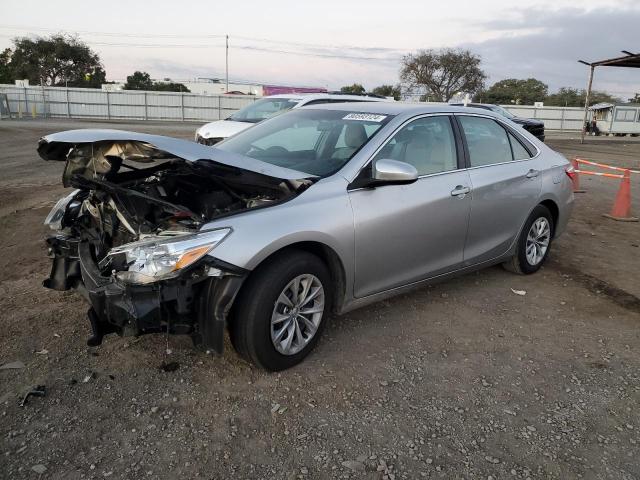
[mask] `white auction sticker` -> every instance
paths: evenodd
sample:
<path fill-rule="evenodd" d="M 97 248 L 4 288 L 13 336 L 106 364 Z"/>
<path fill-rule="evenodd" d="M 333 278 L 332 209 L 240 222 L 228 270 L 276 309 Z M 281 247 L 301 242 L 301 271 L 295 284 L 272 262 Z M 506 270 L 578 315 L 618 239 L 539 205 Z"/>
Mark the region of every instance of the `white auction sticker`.
<path fill-rule="evenodd" d="M 345 120 L 352 120 L 367 121 L 380 122 L 384 120 L 387 116 L 385 115 L 365 113 L 351 113 L 342 118 Z"/>

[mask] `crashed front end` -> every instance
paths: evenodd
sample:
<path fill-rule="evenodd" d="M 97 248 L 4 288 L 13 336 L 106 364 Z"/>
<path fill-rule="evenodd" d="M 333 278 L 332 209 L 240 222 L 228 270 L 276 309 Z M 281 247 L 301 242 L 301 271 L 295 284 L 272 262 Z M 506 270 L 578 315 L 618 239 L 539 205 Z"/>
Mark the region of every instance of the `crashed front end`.
<path fill-rule="evenodd" d="M 43 282 L 45 287 L 56 290 L 76 289 L 90 304 L 88 315 L 93 333 L 87 344 L 94 346 L 101 344 L 104 334 L 115 333 L 125 336 L 151 333 L 190 334 L 196 344 L 221 353 L 226 319 L 235 297 L 248 273 L 245 269 L 215 259 L 215 247 L 232 235 L 232 228 L 208 228 L 208 222 L 245 211 L 281 203 L 296 194 L 302 184 L 275 178 L 206 159 L 196 159 L 200 152 L 184 142 L 165 137 L 147 138 L 143 135 L 110 140 L 99 134 L 96 141 L 88 141 L 84 131 L 82 136 L 73 135 L 56 139 L 55 135 L 42 138 L 38 150 L 45 160 L 66 160 L 62 184 L 76 189 L 57 203 L 44 222 L 55 232 L 46 239 L 53 262 L 50 277 Z"/>

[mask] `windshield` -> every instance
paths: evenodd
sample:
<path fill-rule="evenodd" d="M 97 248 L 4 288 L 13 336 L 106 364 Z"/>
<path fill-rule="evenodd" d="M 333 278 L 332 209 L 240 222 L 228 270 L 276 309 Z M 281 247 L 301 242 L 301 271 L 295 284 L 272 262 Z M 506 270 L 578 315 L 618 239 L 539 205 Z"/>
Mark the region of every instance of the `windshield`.
<path fill-rule="evenodd" d="M 514 115 L 502 107 L 495 105 L 496 106 L 491 106 L 491 110 L 507 118 L 514 118 Z"/>
<path fill-rule="evenodd" d="M 220 143 L 216 148 L 257 159 L 273 165 L 284 167 L 323 177 L 330 175 L 338 170 L 349 161 L 376 132 L 393 117 L 389 115 L 343 111 L 296 109 L 253 127 Z"/>
<path fill-rule="evenodd" d="M 228 118 L 228 120 L 255 123 L 265 120 L 285 111 L 292 109 L 301 100 L 292 98 L 264 98 L 266 99 L 259 100 L 235 113 Z"/>

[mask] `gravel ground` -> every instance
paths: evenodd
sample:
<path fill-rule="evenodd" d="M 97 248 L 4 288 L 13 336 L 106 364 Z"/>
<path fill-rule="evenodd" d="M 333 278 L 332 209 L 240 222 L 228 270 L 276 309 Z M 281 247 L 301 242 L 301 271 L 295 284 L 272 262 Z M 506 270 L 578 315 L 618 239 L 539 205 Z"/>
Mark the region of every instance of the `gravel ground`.
<path fill-rule="evenodd" d="M 0 126 L 0 292 L 0 366 L 19 361 L 22 368 L 0 370 L 0 478 L 102 479 L 107 478 L 351 478 L 355 479 L 474 478 L 591 478 L 640 479 L 638 444 L 640 440 L 640 334 L 640 224 L 615 223 L 600 216 L 610 208 L 618 184 L 600 179 L 582 179 L 588 193 L 580 195 L 566 235 L 554 244 L 551 261 L 536 275 L 521 278 L 494 267 L 383 302 L 330 320 L 317 349 L 302 365 L 278 374 L 265 374 L 242 361 L 228 344 L 221 358 L 192 349 L 189 339 L 159 335 L 134 338 L 108 337 L 100 348 L 85 347 L 89 331 L 85 305 L 75 294 L 48 291 L 40 286 L 50 267 L 43 243 L 43 218 L 63 191 L 59 181 L 63 164 L 41 162 L 35 152 L 36 140 L 45 133 L 72 128 L 105 127 L 100 123 L 72 121 L 1 121 Z M 564 153 L 639 168 L 640 143 L 618 139 L 591 139 L 583 146 L 572 137 L 550 135 L 548 142 Z M 191 138 L 195 125 L 138 123 L 105 126 Z M 47 387 L 45 397 L 30 397 L 24 408 L 18 405 L 24 394 L 38 384 Z M 634 209 L 639 214 L 638 181 L 634 180 Z M 526 295 L 515 295 L 511 289 L 526 291 Z"/>

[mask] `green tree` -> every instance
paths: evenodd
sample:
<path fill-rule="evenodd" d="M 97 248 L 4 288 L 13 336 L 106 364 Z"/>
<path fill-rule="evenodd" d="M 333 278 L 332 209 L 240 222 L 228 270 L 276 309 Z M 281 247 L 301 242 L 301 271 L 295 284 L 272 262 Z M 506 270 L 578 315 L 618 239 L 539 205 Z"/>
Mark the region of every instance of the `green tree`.
<path fill-rule="evenodd" d="M 14 49 L 11 55 L 10 68 L 14 78 L 21 79 L 27 79 L 33 84 L 41 84 L 55 86 L 66 85 L 99 88 L 107 77 L 98 55 L 76 37 L 58 34 L 47 37 L 28 38 L 24 37 L 13 39 Z"/>
<path fill-rule="evenodd" d="M 380 95 L 386 97 L 392 97 L 396 100 L 400 100 L 401 96 L 401 92 L 399 84 L 396 86 L 384 84 L 374 88 L 371 93 L 376 95 Z"/>
<path fill-rule="evenodd" d="M 443 49 L 441 50 L 420 50 L 415 54 L 408 54 L 403 57 L 399 77 L 408 90 L 418 90 L 426 94 L 434 101 L 449 101 L 458 91 L 473 94 L 482 90 L 486 76 L 480 67 L 481 58 L 468 50 L 454 49 Z"/>
<path fill-rule="evenodd" d="M 482 93 L 482 101 L 486 103 L 530 105 L 537 101 L 544 101 L 548 93 L 548 87 L 545 83 L 533 78 L 527 79 L 507 79 L 494 83 L 492 86 Z"/>
<path fill-rule="evenodd" d="M 640 93 L 636 93 L 634 97 L 633 98 L 629 98 L 629 102 L 632 103 L 640 103 Z"/>
<path fill-rule="evenodd" d="M 123 88 L 126 90 L 164 91 L 169 92 L 183 92 L 187 93 L 191 91 L 184 85 L 180 83 L 176 83 L 172 82 L 168 79 L 158 82 L 152 80 L 149 73 L 145 72 L 137 71 L 127 77 L 127 81 Z"/>
<path fill-rule="evenodd" d="M 345 86 L 341 87 L 340 91 L 343 93 L 356 94 L 364 94 L 366 91 L 364 87 L 361 84 L 355 83 L 349 86 Z"/>
<path fill-rule="evenodd" d="M 153 83 L 148 72 L 135 71 L 131 76 L 127 76 L 127 80 L 123 88 L 126 90 L 152 90 L 153 86 Z"/>
<path fill-rule="evenodd" d="M 585 103 L 586 91 L 585 89 L 578 89 L 570 87 L 562 87 L 556 93 L 548 95 L 545 101 L 545 105 L 556 106 L 582 107 Z M 591 105 L 599 103 L 618 103 L 620 99 L 605 92 L 594 90 L 592 90 L 589 103 Z"/>
<path fill-rule="evenodd" d="M 6 84 L 13 83 L 14 78 L 12 73 L 10 64 L 12 51 L 7 47 L 0 55 L 0 84 Z"/>
<path fill-rule="evenodd" d="M 176 92 L 180 92 L 189 93 L 190 91 L 185 85 L 181 83 L 167 82 L 154 82 L 151 90 L 157 91 Z"/>

